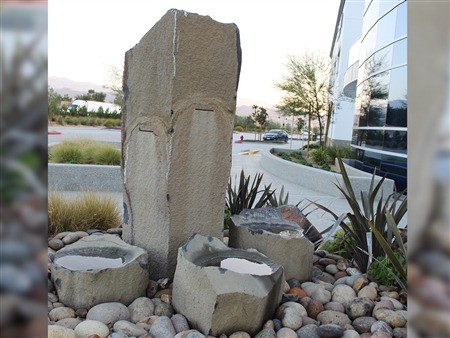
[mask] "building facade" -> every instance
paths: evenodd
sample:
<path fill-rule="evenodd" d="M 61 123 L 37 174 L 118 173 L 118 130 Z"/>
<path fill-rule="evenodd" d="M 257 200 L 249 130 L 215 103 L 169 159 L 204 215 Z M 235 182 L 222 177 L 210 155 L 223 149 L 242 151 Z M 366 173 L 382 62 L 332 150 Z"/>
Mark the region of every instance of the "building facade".
<path fill-rule="evenodd" d="M 344 44 L 336 38 L 345 33 L 345 21 L 350 19 L 347 12 L 357 16 L 361 8 L 356 8 L 353 2 L 342 1 L 331 53 L 333 63 L 347 54 L 347 69 L 338 69 L 332 76 L 335 91 L 330 98 L 335 104 L 335 119 L 330 138 L 339 142 L 348 141 L 354 153 L 348 164 L 367 172 L 373 172 L 375 168 L 378 175 L 384 175 L 395 180 L 397 191 L 406 189 L 407 163 L 407 1 L 389 1 L 367 0 L 362 3 L 362 24 L 359 38 L 348 48 L 344 49 Z M 339 120 L 339 115 L 346 116 L 352 115 L 352 122 L 347 118 Z M 351 134 L 347 133 L 350 124 Z M 340 46 L 339 51 L 335 46 Z"/>

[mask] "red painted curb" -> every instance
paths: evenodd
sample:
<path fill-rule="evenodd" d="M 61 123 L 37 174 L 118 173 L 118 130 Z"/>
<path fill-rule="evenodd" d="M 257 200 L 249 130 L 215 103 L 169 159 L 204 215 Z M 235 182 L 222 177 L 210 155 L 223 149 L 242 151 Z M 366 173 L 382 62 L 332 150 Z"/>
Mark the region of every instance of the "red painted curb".
<path fill-rule="evenodd" d="M 48 134 L 49 135 L 58 135 L 63 133 L 61 132 L 53 131 L 49 131 Z"/>

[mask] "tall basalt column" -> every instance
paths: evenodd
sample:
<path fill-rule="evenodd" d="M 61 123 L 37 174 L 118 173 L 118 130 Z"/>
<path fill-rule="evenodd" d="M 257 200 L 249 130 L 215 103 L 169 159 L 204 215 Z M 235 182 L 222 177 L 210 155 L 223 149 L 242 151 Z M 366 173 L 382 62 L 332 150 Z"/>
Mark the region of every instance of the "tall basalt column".
<path fill-rule="evenodd" d="M 123 238 L 126 242 L 146 249 L 149 254 L 149 274 L 152 279 L 173 276 L 176 265 L 177 251 L 194 232 L 207 236 L 220 237 L 223 224 L 223 213 L 226 187 L 230 172 L 232 136 L 241 59 L 239 32 L 236 25 L 218 23 L 209 17 L 177 10 L 169 10 L 141 40 L 137 45 L 126 53 L 123 84 L 125 96 L 123 107 L 122 146 L 122 168 L 124 211 Z"/>

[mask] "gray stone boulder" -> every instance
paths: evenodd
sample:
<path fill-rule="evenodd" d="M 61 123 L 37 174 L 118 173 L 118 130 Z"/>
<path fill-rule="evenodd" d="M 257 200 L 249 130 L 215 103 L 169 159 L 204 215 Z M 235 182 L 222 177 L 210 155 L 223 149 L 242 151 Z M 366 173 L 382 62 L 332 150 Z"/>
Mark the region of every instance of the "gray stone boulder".
<path fill-rule="evenodd" d="M 98 304 L 108 302 L 118 302 L 127 306 L 138 297 L 145 295 L 148 282 L 148 273 L 147 269 L 148 255 L 144 249 L 127 244 L 117 236 L 105 234 L 106 235 L 84 237 L 76 242 L 61 249 L 56 253 L 51 272 L 51 279 L 55 286 L 60 302 L 73 309 L 89 309 Z"/>
<path fill-rule="evenodd" d="M 275 262 L 283 266 L 286 280 L 294 278 L 301 282 L 311 280 L 313 261 L 314 245 L 308 238 L 304 236 L 303 229 L 295 222 L 284 219 L 281 212 L 278 208 L 268 207 L 256 209 L 245 209 L 238 215 L 233 215 L 231 218 L 229 236 L 229 247 L 246 249 L 253 248 L 257 250 L 265 255 Z"/>
<path fill-rule="evenodd" d="M 179 248 L 177 265 L 175 273 L 172 304 L 176 312 L 184 315 L 193 328 L 197 329 L 204 334 L 218 336 L 222 334 L 229 335 L 237 331 L 244 331 L 253 336 L 258 333 L 264 323 L 273 317 L 277 306 L 281 300 L 285 280 L 282 267 L 254 249 L 245 250 L 229 248 L 220 239 L 193 234 L 183 247 Z"/>

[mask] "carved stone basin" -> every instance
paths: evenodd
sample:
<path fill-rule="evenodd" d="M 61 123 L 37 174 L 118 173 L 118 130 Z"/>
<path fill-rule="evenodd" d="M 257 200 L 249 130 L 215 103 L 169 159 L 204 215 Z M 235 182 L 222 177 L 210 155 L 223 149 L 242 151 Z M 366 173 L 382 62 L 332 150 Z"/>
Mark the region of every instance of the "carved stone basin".
<path fill-rule="evenodd" d="M 282 296 L 284 281 L 283 268 L 254 249 L 245 250 L 229 248 L 220 239 L 193 234 L 183 247 L 179 248 L 177 264 L 175 273 L 172 304 L 176 311 L 184 315 L 192 326 L 207 335 L 219 336 L 223 334 L 228 335 L 236 331 L 244 331 L 253 336 L 259 331 L 264 323 L 273 316 Z"/>
<path fill-rule="evenodd" d="M 58 251 L 55 257 L 51 273 L 52 277 L 60 302 L 74 309 L 90 308 L 98 304 L 106 302 L 118 302 L 128 305 L 137 298 L 145 295 L 147 285 L 149 280 L 147 271 L 148 255 L 144 249 L 124 243 L 118 236 L 106 234 L 99 236 L 88 236 Z"/>

